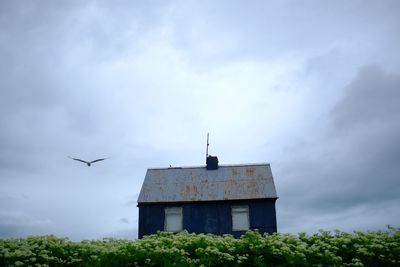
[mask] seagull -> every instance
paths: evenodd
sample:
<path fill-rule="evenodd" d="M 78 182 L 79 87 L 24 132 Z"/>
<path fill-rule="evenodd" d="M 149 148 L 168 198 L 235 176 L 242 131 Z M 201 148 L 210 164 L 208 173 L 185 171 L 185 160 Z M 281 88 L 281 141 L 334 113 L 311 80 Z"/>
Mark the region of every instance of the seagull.
<path fill-rule="evenodd" d="M 86 166 L 91 166 L 92 162 L 93 163 L 107 159 L 108 158 L 102 158 L 91 161 L 86 161 L 81 159 L 69 157 L 70 158 L 74 160 L 82 162 L 86 164 L 88 165 Z"/>

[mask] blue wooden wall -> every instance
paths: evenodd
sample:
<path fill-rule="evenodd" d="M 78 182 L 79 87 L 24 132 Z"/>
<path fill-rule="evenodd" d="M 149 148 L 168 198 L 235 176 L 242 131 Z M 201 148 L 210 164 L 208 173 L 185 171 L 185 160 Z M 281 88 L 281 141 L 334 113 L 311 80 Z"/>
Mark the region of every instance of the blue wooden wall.
<path fill-rule="evenodd" d="M 164 229 L 164 219 L 165 215 L 164 210 L 167 207 L 182 207 L 183 217 L 183 228 L 189 232 L 198 233 L 210 233 L 218 235 L 227 234 L 231 234 L 238 238 L 245 232 L 237 231 L 233 232 L 232 227 L 231 206 L 236 205 L 249 205 L 250 225 L 250 229 L 258 229 L 260 233 L 272 233 L 277 231 L 275 203 L 276 199 L 263 199 L 261 200 L 220 201 L 210 202 L 172 203 L 165 203 L 147 204 L 139 203 L 139 239 L 146 235 L 153 234 Z"/>

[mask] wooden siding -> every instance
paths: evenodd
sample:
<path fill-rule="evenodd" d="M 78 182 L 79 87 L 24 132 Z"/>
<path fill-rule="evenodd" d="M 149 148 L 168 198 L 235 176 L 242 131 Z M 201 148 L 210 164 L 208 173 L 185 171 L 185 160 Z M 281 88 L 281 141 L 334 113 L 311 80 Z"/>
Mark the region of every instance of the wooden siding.
<path fill-rule="evenodd" d="M 145 235 L 154 234 L 158 231 L 164 231 L 164 225 L 165 213 L 164 211 L 166 207 L 182 207 L 183 211 L 183 228 L 189 232 L 198 233 L 210 233 L 218 235 L 227 234 L 231 234 L 238 238 L 245 232 L 241 231 L 232 232 L 232 227 L 231 206 L 240 205 L 249 205 L 250 229 L 257 229 L 262 233 L 272 233 L 277 231 L 275 203 L 276 199 L 258 199 L 256 200 L 243 200 L 221 201 L 196 202 L 166 203 L 139 203 L 139 239 Z"/>

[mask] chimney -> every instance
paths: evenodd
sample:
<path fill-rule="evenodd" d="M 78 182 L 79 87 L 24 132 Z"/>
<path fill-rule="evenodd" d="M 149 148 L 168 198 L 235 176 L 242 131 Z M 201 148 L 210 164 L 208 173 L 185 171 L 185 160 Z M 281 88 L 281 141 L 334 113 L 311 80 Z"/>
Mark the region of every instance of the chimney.
<path fill-rule="evenodd" d="M 218 157 L 214 156 L 211 156 L 211 155 L 206 158 L 206 166 L 207 170 L 217 170 L 218 168 Z"/>

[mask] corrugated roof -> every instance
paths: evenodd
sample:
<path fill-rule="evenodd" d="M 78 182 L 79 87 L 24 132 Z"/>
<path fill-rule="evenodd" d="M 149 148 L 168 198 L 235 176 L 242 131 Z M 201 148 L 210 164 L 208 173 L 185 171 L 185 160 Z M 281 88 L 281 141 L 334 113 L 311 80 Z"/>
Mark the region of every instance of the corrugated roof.
<path fill-rule="evenodd" d="M 270 166 L 269 164 L 245 164 L 241 165 L 220 165 L 217 170 L 207 170 L 205 166 L 198 167 L 166 168 L 156 168 L 148 169 L 138 199 L 138 203 L 175 202 L 202 201 L 231 200 L 256 199 L 267 198 L 277 198 L 276 191 Z"/>

